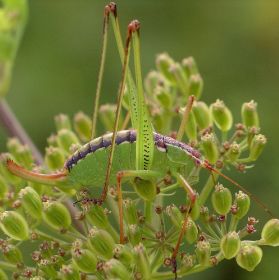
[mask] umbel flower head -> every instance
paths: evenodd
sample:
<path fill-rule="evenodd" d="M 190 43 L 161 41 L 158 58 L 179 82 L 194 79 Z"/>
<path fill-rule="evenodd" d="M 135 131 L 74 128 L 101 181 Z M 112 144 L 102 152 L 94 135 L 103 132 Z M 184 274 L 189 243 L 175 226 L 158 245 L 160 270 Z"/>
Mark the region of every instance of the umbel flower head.
<path fill-rule="evenodd" d="M 22 157 L 22 143 L 12 139 L 8 143 L 9 154 L 1 157 L 0 193 L 4 203 L 0 218 L 0 227 L 8 239 L 2 242 L 1 249 L 6 261 L 14 265 L 20 264 L 19 275 L 27 274 L 44 279 L 59 277 L 63 279 L 83 279 L 84 275 L 93 276 L 97 275 L 109 279 L 117 278 L 122 279 L 173 279 L 175 274 L 182 278 L 194 272 L 198 267 L 200 271 L 219 264 L 223 259 L 235 259 L 240 267 L 252 272 L 261 261 L 263 245 L 278 246 L 279 242 L 278 220 L 272 219 L 264 226 L 260 240 L 249 243 L 246 237 L 256 231 L 257 220 L 251 217 L 243 228 L 239 224 L 248 215 L 252 201 L 242 190 L 235 194 L 225 181 L 221 184 L 212 179 L 210 174 L 206 186 L 199 188 L 201 193 L 195 193 L 196 202 L 191 206 L 186 194 L 179 189 L 174 177 L 169 174 L 160 182 L 137 178 L 130 183 L 123 183 L 123 194 L 124 244 L 119 244 L 118 211 L 118 195 L 114 185 L 110 186 L 107 199 L 103 205 L 91 198 L 90 189 L 77 189 L 75 185 L 48 187 L 43 184 L 28 182 L 12 175 L 5 169 L 5 161 L 7 157 L 15 159 L 18 163 L 30 169 L 34 164 L 33 156 Z M 231 123 L 232 117 L 229 109 L 220 100 L 209 106 L 202 101 L 195 101 L 189 120 L 192 124 L 191 131 L 185 130 L 184 141 L 189 141 L 210 162 L 221 168 L 227 166 L 236 167 L 257 159 L 263 148 L 263 136 L 259 134 L 251 135 L 244 125 L 237 125 L 235 131 Z M 185 78 L 190 70 L 185 66 L 176 64 L 166 78 L 166 65 L 175 62 L 164 54 L 159 60 L 158 71 L 148 75 L 146 82 L 150 97 L 150 105 L 157 113 L 151 117 L 159 130 L 166 112 L 169 126 L 164 128 L 164 133 L 170 135 L 177 116 L 170 109 L 177 106 L 189 79 Z M 55 119 L 57 132 L 49 138 L 45 158 L 45 167 L 38 167 L 46 173 L 62 168 L 67 157 L 81 146 L 89 138 L 89 117 L 79 111 L 72 122 L 68 116 L 60 115 Z M 39 245 L 31 256 L 35 267 L 27 268 L 21 247 L 14 246 L 16 240 L 27 242 L 37 241 Z M 79 211 L 76 216 L 72 216 L 64 201 L 70 197 L 81 202 L 75 204 L 75 209 Z M 250 156 L 245 157 L 241 143 L 249 139 L 250 143 Z M 217 131 L 230 133 L 232 129 L 233 139 L 220 139 Z M 177 205 L 164 199 L 167 194 L 173 203 L 178 196 L 183 197 L 183 205 Z M 103 127 L 112 127 L 113 118 L 109 119 L 102 116 Z M 187 108 L 181 106 L 178 114 L 183 114 Z M 81 226 L 78 231 L 75 227 L 77 219 Z M 179 237 L 182 241 L 181 245 L 175 249 Z M 156 99 L 152 94 L 152 89 L 157 91 Z M 192 173 L 194 177 L 199 177 L 199 173 Z M 160 83 L 160 92 L 155 84 Z M 131 192 L 131 185 L 136 192 Z M 177 255 L 173 256 L 176 249 Z M 39 271 L 39 276 L 34 274 Z"/>

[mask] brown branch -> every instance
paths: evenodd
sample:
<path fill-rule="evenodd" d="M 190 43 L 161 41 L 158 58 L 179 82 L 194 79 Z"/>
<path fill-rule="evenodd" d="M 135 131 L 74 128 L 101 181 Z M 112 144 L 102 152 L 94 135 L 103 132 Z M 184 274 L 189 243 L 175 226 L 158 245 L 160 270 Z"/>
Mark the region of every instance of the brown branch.
<path fill-rule="evenodd" d="M 36 162 L 38 164 L 42 165 L 43 163 L 43 158 L 40 152 L 34 144 L 24 129 L 21 125 L 16 117 L 5 100 L 0 101 L 0 121 L 8 134 L 11 137 L 17 137 L 23 145 L 24 144 L 25 144 L 30 148 Z"/>

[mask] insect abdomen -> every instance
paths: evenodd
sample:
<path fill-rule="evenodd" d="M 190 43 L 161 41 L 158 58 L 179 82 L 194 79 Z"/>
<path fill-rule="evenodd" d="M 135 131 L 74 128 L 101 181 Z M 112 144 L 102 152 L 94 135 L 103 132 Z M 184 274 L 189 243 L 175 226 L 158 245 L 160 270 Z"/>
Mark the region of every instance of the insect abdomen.
<path fill-rule="evenodd" d="M 85 186 L 102 186 L 105 180 L 107 165 L 111 143 L 112 133 L 110 133 L 91 141 L 75 152 L 71 158 L 69 158 L 65 165 L 69 172 L 69 178 L 73 183 Z M 123 170 L 136 170 L 136 132 L 133 130 L 117 131 L 116 141 L 117 147 L 116 145 L 113 161 L 110 179 L 110 184 L 116 184 L 116 172 Z M 154 133 L 154 139 L 155 149 L 154 160 L 151 168 L 164 174 L 169 170 L 170 163 L 166 155 L 168 146 L 172 146 L 180 152 L 185 155 L 185 164 L 189 158 L 189 157 L 196 161 L 199 161 L 199 154 L 189 146 L 183 143 L 157 133 Z"/>
<path fill-rule="evenodd" d="M 65 166 L 69 171 L 69 179 L 75 183 L 84 186 L 92 186 L 101 187 L 104 183 L 106 173 L 107 165 L 111 143 L 112 134 L 110 133 L 91 141 L 75 152 L 73 156 L 66 162 Z M 116 142 L 117 144 L 114 155 L 111 173 L 111 178 L 110 183 L 115 184 L 116 173 L 121 170 L 128 170 L 135 169 L 135 132 L 131 130 L 127 130 L 125 131 L 121 131 L 117 133 Z"/>

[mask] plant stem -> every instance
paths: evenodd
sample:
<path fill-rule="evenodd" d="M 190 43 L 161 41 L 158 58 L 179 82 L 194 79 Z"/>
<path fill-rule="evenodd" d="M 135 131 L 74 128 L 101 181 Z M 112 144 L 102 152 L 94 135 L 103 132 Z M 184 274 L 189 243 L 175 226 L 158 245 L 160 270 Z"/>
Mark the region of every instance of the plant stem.
<path fill-rule="evenodd" d="M 203 188 L 198 200 L 200 206 L 204 205 L 213 188 L 216 183 L 217 179 L 218 179 L 219 175 L 215 174 L 212 173 L 209 177 L 204 187 Z"/>
<path fill-rule="evenodd" d="M 144 206 L 144 214 L 146 222 L 151 223 L 152 217 L 152 205 L 150 201 L 145 201 Z"/>
<path fill-rule="evenodd" d="M 19 122 L 9 106 L 7 102 L 3 99 L 0 103 L 0 121 L 10 137 L 16 137 L 20 140 L 22 144 L 28 145 L 29 149 L 30 148 L 35 160 L 37 164 L 42 164 L 43 162 L 43 158 L 40 152 L 34 144 L 24 129 Z"/>

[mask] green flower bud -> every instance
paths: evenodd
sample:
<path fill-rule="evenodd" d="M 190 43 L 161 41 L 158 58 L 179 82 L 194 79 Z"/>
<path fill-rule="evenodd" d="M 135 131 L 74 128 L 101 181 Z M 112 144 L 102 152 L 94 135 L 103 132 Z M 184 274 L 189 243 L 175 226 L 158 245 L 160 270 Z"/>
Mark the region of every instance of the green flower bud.
<path fill-rule="evenodd" d="M 22 146 L 22 145 L 18 139 L 19 138 L 9 138 L 7 142 L 7 148 L 10 153 L 18 160 L 17 156 L 16 156 L 18 151 Z"/>
<path fill-rule="evenodd" d="M 198 241 L 197 244 L 195 252 L 197 257 L 197 259 L 200 265 L 205 266 L 209 265 L 211 253 L 211 249 L 210 244 L 208 241 Z"/>
<path fill-rule="evenodd" d="M 141 242 L 138 245 L 134 247 L 135 259 L 136 263 L 136 267 L 137 271 L 141 273 L 142 277 L 142 279 L 150 279 L 151 273 L 151 268 L 149 262 L 149 261 L 146 250 L 146 249 Z"/>
<path fill-rule="evenodd" d="M 190 141 L 191 140 L 195 141 L 197 138 L 197 125 L 193 112 L 191 111 L 189 115 L 189 117 L 185 128 L 185 132 Z M 181 115 L 182 117 L 186 108 L 181 108 L 179 111 Z"/>
<path fill-rule="evenodd" d="M 92 247 L 95 253 L 100 257 L 106 260 L 112 258 L 113 256 L 113 251 L 115 244 L 114 240 L 108 232 L 104 230 L 95 227 L 89 230 L 89 240 Z"/>
<path fill-rule="evenodd" d="M 277 219 L 270 219 L 264 226 L 261 235 L 264 244 L 271 246 L 279 246 L 279 220 Z"/>
<path fill-rule="evenodd" d="M 166 88 L 161 86 L 157 86 L 154 91 L 156 100 L 158 100 L 158 101 L 163 108 L 167 108 L 168 109 L 172 107 L 172 104 L 173 102 L 171 94 L 168 92 Z"/>
<path fill-rule="evenodd" d="M 133 262 L 134 256 L 132 252 L 130 247 L 126 245 L 118 244 L 117 244 L 114 249 L 113 254 L 114 252 L 114 258 L 118 259 L 120 262 L 126 265 L 130 265 Z"/>
<path fill-rule="evenodd" d="M 71 220 L 71 216 L 68 210 L 62 203 L 54 201 L 55 202 L 49 202 L 49 201 L 44 203 L 44 218 L 47 223 L 48 224 L 54 228 L 57 229 L 61 230 L 62 229 L 66 229 L 70 227 L 72 221 Z"/>
<path fill-rule="evenodd" d="M 250 200 L 249 196 L 241 191 L 240 191 L 236 194 L 235 199 L 236 204 L 237 208 L 237 211 L 235 215 L 238 219 L 242 219 L 248 212 L 250 207 Z"/>
<path fill-rule="evenodd" d="M 179 229 L 180 229 L 184 220 L 184 218 L 181 212 L 178 208 L 178 207 L 173 204 L 172 204 L 166 207 L 166 214 L 171 218 L 171 222 Z"/>
<path fill-rule="evenodd" d="M 221 131 L 225 132 L 231 129 L 233 123 L 233 119 L 231 111 L 230 111 L 224 103 L 224 102 L 218 99 L 217 99 L 215 103 L 213 103 L 210 107 L 213 118 L 215 124 Z"/>
<path fill-rule="evenodd" d="M 40 196 L 47 194 L 52 191 L 51 190 L 48 186 L 42 184 L 31 182 L 29 182 L 29 186 L 33 188 Z"/>
<path fill-rule="evenodd" d="M 242 117 L 242 121 L 245 126 L 248 127 L 259 127 L 259 118 L 257 110 L 257 103 L 253 100 L 249 101 L 251 102 L 247 102 L 242 105 L 241 113 Z"/>
<path fill-rule="evenodd" d="M 205 224 L 207 224 L 209 221 L 209 211 L 207 207 L 203 206 L 202 205 L 200 213 L 201 221 Z"/>
<path fill-rule="evenodd" d="M 132 279 L 130 274 L 124 265 L 119 261 L 115 259 L 111 259 L 103 264 L 103 269 L 107 277 L 107 279 Z"/>
<path fill-rule="evenodd" d="M 259 135 L 255 135 L 251 142 L 249 158 L 252 162 L 253 161 L 257 160 L 260 155 L 262 152 L 267 142 L 267 140 L 265 136 L 261 134 L 257 134 Z"/>
<path fill-rule="evenodd" d="M 31 277 L 30 280 L 46 280 L 46 279 L 40 276 L 33 276 L 35 277 Z M 0 277 L 0 279 L 1 279 L 1 278 Z"/>
<path fill-rule="evenodd" d="M 0 199 L 3 199 L 5 196 L 8 190 L 8 185 L 5 179 L 0 175 Z"/>
<path fill-rule="evenodd" d="M 219 152 L 218 147 L 215 136 L 211 133 L 207 133 L 201 137 L 201 146 L 203 149 L 204 155 L 207 160 L 212 164 L 216 163 L 219 157 Z"/>
<path fill-rule="evenodd" d="M 189 95 L 193 95 L 197 98 L 195 99 L 199 99 L 201 96 L 203 88 L 203 80 L 200 74 L 193 74 L 195 75 L 191 75 L 189 81 Z"/>
<path fill-rule="evenodd" d="M 42 212 L 43 207 L 41 199 L 37 192 L 32 188 L 28 186 L 27 186 L 19 192 L 19 196 L 21 199 L 23 207 L 29 215 L 36 219 L 41 219 L 43 210 Z"/>
<path fill-rule="evenodd" d="M 132 224 L 128 226 L 128 229 L 127 233 L 128 237 L 130 243 L 134 246 L 138 244 L 142 241 L 142 231 L 140 227 L 136 224 Z"/>
<path fill-rule="evenodd" d="M 27 168 L 31 168 L 34 162 L 33 156 L 29 147 L 25 145 L 23 145 L 17 152 L 17 157 L 18 155 L 19 162 L 21 162 L 23 166 L 25 166 Z"/>
<path fill-rule="evenodd" d="M 79 144 L 79 141 L 75 133 L 68 129 L 62 129 L 58 131 L 58 143 L 60 148 L 64 149 L 64 151 L 68 152 L 70 151 L 70 147 L 74 144 Z"/>
<path fill-rule="evenodd" d="M 231 144 L 229 149 L 227 153 L 227 155 L 228 159 L 232 162 L 235 162 L 239 157 L 241 152 L 240 145 L 235 142 Z"/>
<path fill-rule="evenodd" d="M 201 209 L 200 210 L 200 206 L 198 202 L 198 198 L 192 207 L 191 210 L 190 215 L 193 221 L 197 220 L 199 218 Z"/>
<path fill-rule="evenodd" d="M 0 280 L 8 280 L 8 277 L 5 272 L 1 269 L 0 270 Z"/>
<path fill-rule="evenodd" d="M 192 244 L 197 240 L 198 236 L 198 229 L 196 225 L 192 220 L 193 219 L 188 218 L 187 224 L 186 226 L 185 237 L 189 244 Z"/>
<path fill-rule="evenodd" d="M 262 258 L 262 250 L 260 247 L 253 245 L 248 244 L 248 243 L 243 242 L 242 241 L 240 250 L 236 258 L 237 264 L 244 269 L 248 271 L 253 271 L 255 268 L 260 262 Z"/>
<path fill-rule="evenodd" d="M 28 146 L 24 145 L 23 146 L 17 138 L 10 138 L 7 143 L 7 147 L 9 151 L 15 158 L 15 159 L 27 168 L 29 168 L 32 166 L 33 162 L 33 157 L 31 151 Z"/>
<path fill-rule="evenodd" d="M 191 255 L 186 254 L 182 257 L 181 262 L 181 264 L 180 269 L 181 273 L 184 273 L 188 271 L 194 266 L 195 262 L 195 257 Z"/>
<path fill-rule="evenodd" d="M 54 120 L 55 120 L 56 129 L 58 132 L 63 129 L 70 130 L 72 129 L 71 124 L 71 122 L 68 116 L 64 114 L 60 114 L 56 116 L 55 116 Z"/>
<path fill-rule="evenodd" d="M 50 135 L 47 139 L 47 141 L 48 145 L 54 147 L 58 147 L 58 139 L 57 135 L 51 134 L 53 135 Z"/>
<path fill-rule="evenodd" d="M 148 180 L 141 179 L 140 177 L 136 177 L 133 181 L 133 184 L 136 191 L 139 196 L 143 199 L 148 201 L 152 201 L 155 199 L 157 192 L 157 190 L 156 183 L 152 181 Z"/>
<path fill-rule="evenodd" d="M 230 191 L 228 188 L 224 188 L 222 184 L 218 184 L 215 186 L 215 190 L 212 194 L 212 195 L 211 199 L 214 210 L 220 215 L 225 215 L 230 211 L 232 203 L 232 196 Z"/>
<path fill-rule="evenodd" d="M 38 265 L 41 271 L 42 270 L 50 279 L 57 278 L 57 271 L 55 269 L 53 264 L 50 260 L 46 259 L 41 259 Z"/>
<path fill-rule="evenodd" d="M 241 245 L 241 242 L 238 234 L 234 231 L 228 233 L 222 237 L 220 245 L 221 251 L 225 258 L 227 259 L 231 259 L 235 257 L 238 253 Z"/>
<path fill-rule="evenodd" d="M 10 244 L 4 247 L 6 248 L 3 251 L 4 259 L 13 264 L 19 264 L 23 262 L 23 257 L 21 252 L 19 248 L 13 245 Z"/>
<path fill-rule="evenodd" d="M 193 57 L 188 57 L 183 59 L 181 64 L 184 71 L 187 77 L 190 78 L 191 75 L 199 74 L 197 73 L 199 72 L 195 61 Z"/>
<path fill-rule="evenodd" d="M 199 129 L 202 130 L 207 128 L 212 125 L 212 123 L 210 111 L 208 107 L 205 102 L 199 101 L 195 101 L 193 104 L 192 111 L 193 111 L 196 122 Z"/>
<path fill-rule="evenodd" d="M 159 71 L 169 82 L 174 83 L 175 83 L 175 81 L 173 73 L 170 72 L 170 67 L 174 64 L 174 60 L 166 53 L 161 53 L 163 54 L 159 54 L 156 59 L 156 66 Z"/>
<path fill-rule="evenodd" d="M 46 148 L 45 161 L 50 170 L 57 170 L 63 168 L 65 160 L 65 158 L 63 150 L 60 148 L 51 146 L 51 147 Z"/>
<path fill-rule="evenodd" d="M 78 270 L 72 265 L 62 265 L 62 268 L 60 269 L 61 275 L 63 280 L 80 280 L 80 276 Z"/>
<path fill-rule="evenodd" d="M 25 219 L 18 213 L 14 211 L 5 211 L 1 213 L 0 214 L 0 226 L 4 233 L 10 237 L 16 240 L 24 240 L 28 239 L 29 235 L 28 225 Z"/>
<path fill-rule="evenodd" d="M 0 155 L 0 174 L 4 177 L 7 182 L 15 185 L 19 185 L 22 181 L 22 179 L 12 174 L 7 168 L 7 160 L 10 159 L 14 161 L 15 161 L 15 157 L 8 153 L 3 153 L 1 154 Z"/>
<path fill-rule="evenodd" d="M 137 224 L 138 222 L 138 220 L 137 209 L 134 201 L 128 198 L 123 201 L 124 216 L 126 223 L 131 224 Z"/>
<path fill-rule="evenodd" d="M 78 135 L 82 141 L 86 142 L 90 141 L 91 137 L 91 132 L 92 122 L 90 118 L 85 114 L 82 112 L 78 112 L 74 117 L 74 128 Z"/>
<path fill-rule="evenodd" d="M 99 109 L 99 116 L 102 123 L 106 131 L 113 131 L 114 121 L 115 121 L 116 105 L 114 104 L 103 104 L 105 105 L 101 105 Z M 119 125 L 120 128 L 121 126 L 121 125 L 123 122 L 123 118 L 124 117 L 120 116 Z"/>
<path fill-rule="evenodd" d="M 92 205 L 94 206 L 91 206 L 89 211 L 86 216 L 91 223 L 95 226 L 102 229 L 106 229 L 109 225 L 109 223 L 107 215 L 106 215 L 104 210 L 101 206 L 97 205 Z"/>
<path fill-rule="evenodd" d="M 157 86 L 164 83 L 164 80 L 161 74 L 157 71 L 155 71 L 153 70 L 148 73 L 145 79 L 144 83 L 146 91 L 150 96 L 152 96 L 154 95 L 154 91 Z"/>
<path fill-rule="evenodd" d="M 164 130 L 165 125 L 164 120 L 163 114 L 163 110 L 162 110 L 158 108 L 157 108 L 152 111 L 152 118 L 154 126 L 156 129 L 156 130 L 160 131 Z"/>
<path fill-rule="evenodd" d="M 76 250 L 72 250 L 72 256 L 74 264 L 78 267 L 79 270 L 85 273 L 94 273 L 96 270 L 97 262 L 97 258 L 90 250 L 86 249 L 78 249 Z"/>
<path fill-rule="evenodd" d="M 184 96 L 189 96 L 189 83 L 187 78 L 179 63 L 173 63 L 170 68 L 169 71 L 173 74 L 174 78 L 174 84 L 181 92 Z"/>

